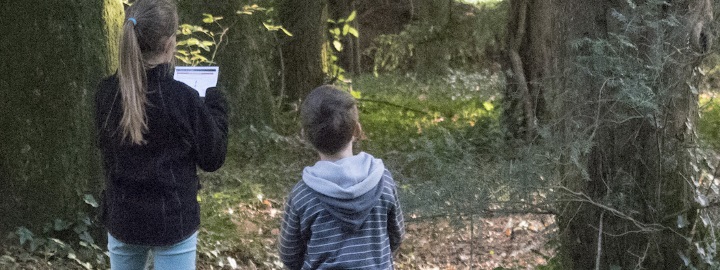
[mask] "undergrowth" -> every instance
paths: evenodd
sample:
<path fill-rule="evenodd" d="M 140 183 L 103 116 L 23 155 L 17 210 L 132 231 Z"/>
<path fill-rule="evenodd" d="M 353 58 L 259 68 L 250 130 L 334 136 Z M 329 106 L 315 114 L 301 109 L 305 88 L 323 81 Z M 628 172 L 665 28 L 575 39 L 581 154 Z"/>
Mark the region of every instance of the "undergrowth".
<path fill-rule="evenodd" d="M 483 161 L 497 155 L 503 144 L 499 122 L 498 94 L 503 81 L 495 75 L 484 73 L 468 73 L 456 71 L 445 77 L 429 78 L 417 78 L 411 75 L 387 75 L 359 77 L 353 81 L 353 90 L 360 92 L 360 119 L 368 139 L 361 144 L 362 149 L 383 159 L 401 188 L 402 203 L 408 214 L 416 216 L 426 216 L 466 214 L 484 208 L 477 204 L 482 202 L 486 191 L 483 184 L 491 176 L 484 170 L 494 170 Z"/>

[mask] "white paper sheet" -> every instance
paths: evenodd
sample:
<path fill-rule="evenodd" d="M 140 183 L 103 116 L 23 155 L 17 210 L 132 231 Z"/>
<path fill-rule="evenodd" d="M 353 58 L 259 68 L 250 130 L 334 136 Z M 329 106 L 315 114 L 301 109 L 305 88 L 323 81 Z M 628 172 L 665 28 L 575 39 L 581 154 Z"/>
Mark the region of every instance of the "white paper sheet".
<path fill-rule="evenodd" d="M 207 88 L 214 87 L 217 85 L 219 67 L 215 66 L 198 66 L 194 67 L 186 66 L 176 66 L 175 68 L 174 79 L 182 82 L 188 85 L 198 91 L 200 96 L 204 98 Z"/>

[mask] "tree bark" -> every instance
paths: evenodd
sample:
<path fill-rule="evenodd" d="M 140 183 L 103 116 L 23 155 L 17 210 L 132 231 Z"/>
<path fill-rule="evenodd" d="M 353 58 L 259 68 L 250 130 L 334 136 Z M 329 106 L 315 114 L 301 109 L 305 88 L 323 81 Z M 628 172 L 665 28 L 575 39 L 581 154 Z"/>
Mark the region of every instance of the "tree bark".
<path fill-rule="evenodd" d="M 97 84 L 101 78 L 114 72 L 117 58 L 117 40 L 123 13 L 122 3 L 115 1 L 79 0 L 75 1 L 11 1 L 0 6 L 0 16 L 5 19 L 0 27 L 0 46 L 5 49 L 0 51 L 0 115 L 0 182 L 3 192 L 0 203 L 0 235 L 21 225 L 39 231 L 45 223 L 57 218 L 74 221 L 78 211 L 89 212 L 89 206 L 82 202 L 82 194 L 98 194 L 103 184 L 100 168 L 98 152 L 95 147 L 93 119 L 94 93 Z"/>
<path fill-rule="evenodd" d="M 502 119 L 508 129 L 508 137 L 512 139 L 518 139 L 529 143 L 535 137 L 537 130 L 537 125 L 545 119 L 545 101 L 543 87 L 552 66 L 553 52 L 550 48 L 553 34 L 551 15 L 553 11 L 552 1 L 518 0 L 520 1 L 511 1 L 509 18 L 514 18 L 508 21 L 507 29 L 504 70 L 508 81 L 504 101 L 507 108 Z"/>
<path fill-rule="evenodd" d="M 311 1 L 283 0 L 278 2 L 278 10 L 281 24 L 288 29 L 294 35 L 290 37 L 283 37 L 281 41 L 285 62 L 285 80 L 287 87 L 287 96 L 285 100 L 291 103 L 303 99 L 312 89 L 323 84 L 325 77 L 323 70 L 323 46 L 325 42 L 326 24 L 322 15 L 327 4 L 321 0 Z"/>
<path fill-rule="evenodd" d="M 695 260 L 690 239 L 696 238 L 697 231 L 684 223 L 693 224 L 697 217 L 698 207 L 694 200 L 694 188 L 688 179 L 698 179 L 692 167 L 696 161 L 694 128 L 697 114 L 697 92 L 692 90 L 697 84 L 694 69 L 710 46 L 711 35 L 706 26 L 713 19 L 710 1 L 672 1 L 672 6 L 635 1 L 511 0 L 506 53 L 507 88 L 505 120 L 512 137 L 532 143 L 553 145 L 561 159 L 558 168 L 563 202 L 557 208 L 563 210 L 558 217 L 561 234 L 561 256 L 567 269 L 607 269 L 614 265 L 625 269 L 680 269 L 686 264 L 679 254 Z M 550 135 L 541 141 L 534 140 L 535 129 L 546 129 Z"/>

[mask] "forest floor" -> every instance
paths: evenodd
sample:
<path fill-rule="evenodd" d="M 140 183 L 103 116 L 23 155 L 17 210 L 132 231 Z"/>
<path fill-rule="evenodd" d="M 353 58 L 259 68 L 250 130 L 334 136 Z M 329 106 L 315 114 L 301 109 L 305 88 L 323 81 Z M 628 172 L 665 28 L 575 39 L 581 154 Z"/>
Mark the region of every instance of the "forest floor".
<path fill-rule="evenodd" d="M 556 228 L 553 216 L 543 215 L 523 214 L 525 215 L 511 215 L 474 219 L 472 231 L 470 221 L 465 221 L 459 224 L 454 224 L 446 219 L 438 219 L 415 222 L 411 220 L 407 222 L 406 238 L 401 249 L 400 257 L 396 262 L 399 269 L 446 269 L 450 270 L 461 269 L 535 269 L 540 265 L 546 265 L 548 259 L 554 256 L 554 250 L 549 247 L 548 243 L 556 233 Z"/>
<path fill-rule="evenodd" d="M 552 240 L 557 233 L 554 217 L 550 215 L 534 214 L 514 214 L 492 217 L 474 218 L 472 222 L 468 219 L 463 220 L 444 218 L 415 218 L 409 217 L 406 221 L 406 235 L 400 251 L 395 258 L 396 269 L 444 270 L 475 269 L 536 269 L 540 266 L 548 264 L 548 260 L 556 254 L 552 246 Z M 274 201 L 266 201 L 259 204 L 241 204 L 231 210 L 237 234 L 241 235 L 241 241 L 260 242 L 269 256 L 264 257 L 274 262 L 259 262 L 237 254 L 229 263 L 219 264 L 206 256 L 204 261 L 202 254 L 198 269 L 282 269 L 277 253 L 278 226 L 282 216 L 281 209 L 272 208 L 277 205 Z"/>

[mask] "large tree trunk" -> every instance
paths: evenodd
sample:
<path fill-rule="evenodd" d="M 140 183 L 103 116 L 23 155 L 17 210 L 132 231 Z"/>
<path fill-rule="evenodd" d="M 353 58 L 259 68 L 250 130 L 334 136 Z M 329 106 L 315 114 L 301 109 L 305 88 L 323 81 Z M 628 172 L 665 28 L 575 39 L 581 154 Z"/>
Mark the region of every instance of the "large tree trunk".
<path fill-rule="evenodd" d="M 280 0 L 277 7 L 280 19 L 280 23 L 292 33 L 293 37 L 285 37 L 281 39 L 283 55 L 285 65 L 284 77 L 287 88 L 285 101 L 295 102 L 303 98 L 313 89 L 323 83 L 325 75 L 323 71 L 323 45 L 326 40 L 326 23 L 323 15 L 326 7 L 326 1 L 322 0 L 305 1 L 289 0 Z"/>
<path fill-rule="evenodd" d="M 118 0 L 80 0 L 76 1 L 6 1 L 0 8 L 0 17 L 4 18 L 0 28 L 0 86 L 0 172 L 0 185 L 3 194 L 0 198 L 0 236 L 20 225 L 39 230 L 43 224 L 57 218 L 74 220 L 78 211 L 88 211 L 80 196 L 85 193 L 96 194 L 102 187 L 98 153 L 95 146 L 93 120 L 93 99 L 96 86 L 100 79 L 115 70 L 118 32 L 122 22 L 123 6 Z"/>
<path fill-rule="evenodd" d="M 506 53 L 508 76 L 508 86 L 506 96 L 507 123 L 513 137 L 531 141 L 539 130 L 547 130 L 551 137 L 545 137 L 541 143 L 555 144 L 562 158 L 559 166 L 561 191 L 565 196 L 558 208 L 562 210 L 558 218 L 561 231 L 561 255 L 568 269 L 607 269 L 614 265 L 624 269 L 680 269 L 685 263 L 680 254 L 693 259 L 691 242 L 698 230 L 691 229 L 698 212 L 692 180 L 698 176 L 692 167 L 696 161 L 694 128 L 697 112 L 697 95 L 693 70 L 709 47 L 710 35 L 704 24 L 712 20 L 710 1 L 672 1 L 672 5 L 649 1 L 635 1 L 512 0 Z"/>

